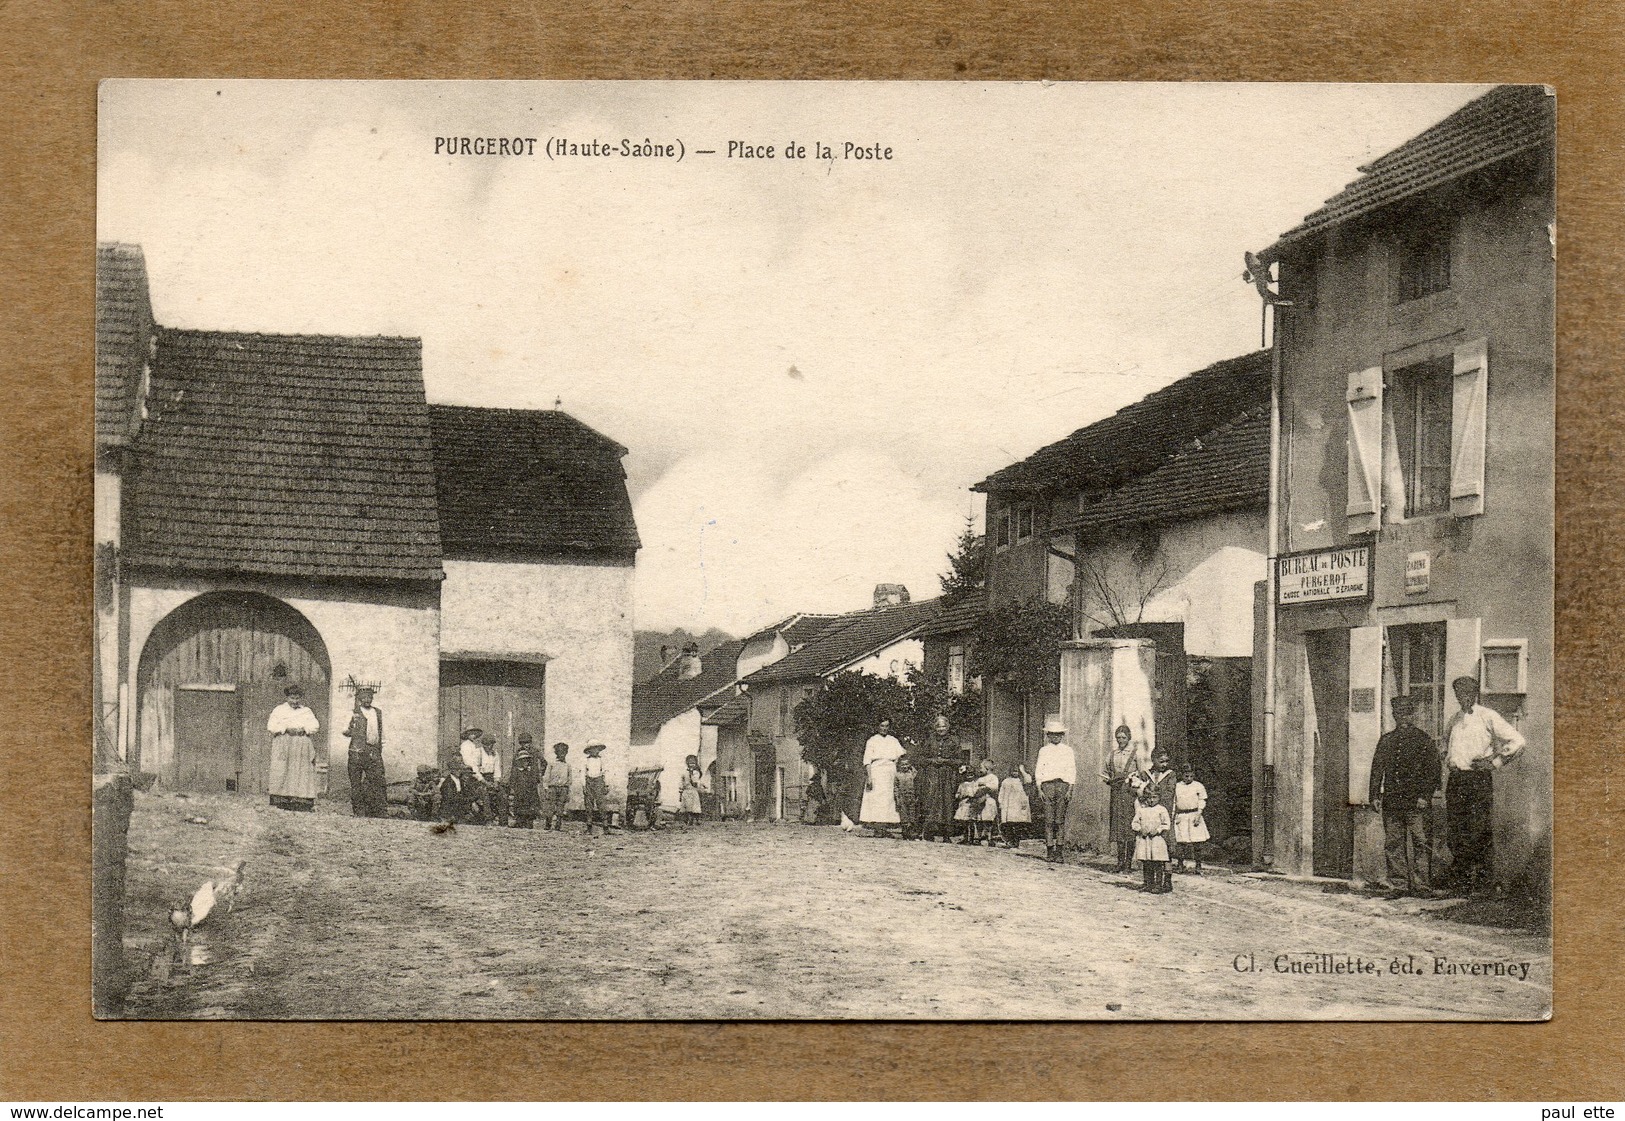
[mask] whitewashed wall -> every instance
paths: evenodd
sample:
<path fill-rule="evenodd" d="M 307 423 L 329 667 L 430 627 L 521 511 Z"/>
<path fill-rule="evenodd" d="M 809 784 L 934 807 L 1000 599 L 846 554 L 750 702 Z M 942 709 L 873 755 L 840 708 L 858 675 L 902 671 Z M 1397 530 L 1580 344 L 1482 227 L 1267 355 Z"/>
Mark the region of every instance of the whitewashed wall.
<path fill-rule="evenodd" d="M 1262 512 L 1241 512 L 1189 520 L 1159 528 L 1159 552 L 1148 567 L 1134 561 L 1135 544 L 1129 540 L 1087 544 L 1083 564 L 1104 573 L 1118 598 L 1138 596 L 1138 590 L 1152 582 L 1148 569 L 1166 563 L 1167 579 L 1146 604 L 1142 617 L 1128 622 L 1183 622 L 1186 653 L 1202 657 L 1250 657 L 1253 652 L 1253 587 L 1267 576 L 1266 515 Z M 1083 589 L 1085 611 L 1099 617 L 1105 615 L 1086 580 Z M 1091 633 L 1097 626 L 1088 622 Z"/>
<path fill-rule="evenodd" d="M 548 743 L 567 741 L 579 775 L 583 747 L 596 740 L 606 744 L 605 761 L 613 799 L 623 799 L 629 760 L 633 647 L 632 566 L 505 563 L 447 559 L 441 594 L 440 648 L 447 654 L 542 657 L 546 659 L 545 737 Z M 579 777 L 572 804 L 580 804 Z"/>

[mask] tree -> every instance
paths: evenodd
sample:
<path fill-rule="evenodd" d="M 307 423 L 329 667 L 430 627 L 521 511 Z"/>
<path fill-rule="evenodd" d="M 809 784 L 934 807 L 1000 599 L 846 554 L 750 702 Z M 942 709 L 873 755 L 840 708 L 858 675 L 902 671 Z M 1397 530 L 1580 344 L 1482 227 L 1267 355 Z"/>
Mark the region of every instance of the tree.
<path fill-rule="evenodd" d="M 974 534 L 973 519 L 967 516 L 965 525 L 956 543 L 955 551 L 948 555 L 949 570 L 939 576 L 944 607 L 950 607 L 972 597 L 984 588 L 986 563 L 986 537 Z"/>
<path fill-rule="evenodd" d="M 1021 694 L 1044 694 L 1058 690 L 1061 643 L 1072 636 L 1071 612 L 1066 606 L 1052 603 L 1038 596 L 1021 603 L 1008 601 L 991 607 L 977 623 L 972 646 L 974 670 L 988 681 Z"/>
<path fill-rule="evenodd" d="M 796 735 L 801 744 L 803 759 L 824 775 L 846 775 L 861 767 L 862 749 L 883 715 L 892 718 L 895 732 L 901 739 L 913 720 L 914 700 L 908 687 L 894 679 L 850 670 L 829 678 L 819 689 L 796 705 L 793 713 Z"/>
<path fill-rule="evenodd" d="M 1136 624 L 1143 621 L 1144 612 L 1151 600 L 1168 586 L 1171 575 L 1169 565 L 1155 537 L 1147 535 L 1138 541 L 1126 560 L 1119 559 L 1116 563 L 1106 557 L 1092 556 L 1078 565 L 1079 581 L 1082 590 L 1080 614 L 1096 629 Z"/>

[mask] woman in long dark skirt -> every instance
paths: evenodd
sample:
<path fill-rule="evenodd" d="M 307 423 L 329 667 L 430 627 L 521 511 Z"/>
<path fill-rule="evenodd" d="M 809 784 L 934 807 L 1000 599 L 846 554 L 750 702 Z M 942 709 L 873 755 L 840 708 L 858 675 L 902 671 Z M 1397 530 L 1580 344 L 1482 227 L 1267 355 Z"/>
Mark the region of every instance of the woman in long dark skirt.
<path fill-rule="evenodd" d="M 1136 839 L 1132 824 L 1136 802 L 1136 791 L 1129 779 L 1139 771 L 1138 762 L 1131 746 L 1132 733 L 1128 726 L 1120 725 L 1115 732 L 1115 748 L 1101 773 L 1101 778 L 1109 786 L 1109 833 L 1116 850 L 1116 871 L 1120 873 L 1131 871 L 1132 855 Z"/>

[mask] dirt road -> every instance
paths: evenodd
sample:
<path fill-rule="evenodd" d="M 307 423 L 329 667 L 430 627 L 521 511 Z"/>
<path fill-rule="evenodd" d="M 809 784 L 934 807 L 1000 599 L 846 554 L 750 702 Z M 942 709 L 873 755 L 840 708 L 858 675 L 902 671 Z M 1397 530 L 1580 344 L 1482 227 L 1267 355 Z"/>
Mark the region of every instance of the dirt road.
<path fill-rule="evenodd" d="M 1550 1005 L 1550 950 L 1547 938 L 1442 921 L 1417 904 L 1396 904 L 1227 873 L 1177 878 L 1173 895 L 1146 896 L 1126 879 L 1090 867 L 1046 865 L 1040 845 L 1015 852 L 853 837 L 831 828 L 734 824 L 585 838 L 576 824 L 565 834 L 465 827 L 440 837 L 418 822 L 353 819 L 328 807 L 313 815 L 285 813 L 243 796 L 140 795 L 131 828 L 126 950 L 137 977 L 126 1012 L 136 1018 L 886 1018 L 1175 1018 L 1539 1018 Z M 193 935 L 207 963 L 166 968 L 172 943 L 166 912 L 218 867 L 245 858 L 248 898 L 231 913 L 215 915 Z"/>

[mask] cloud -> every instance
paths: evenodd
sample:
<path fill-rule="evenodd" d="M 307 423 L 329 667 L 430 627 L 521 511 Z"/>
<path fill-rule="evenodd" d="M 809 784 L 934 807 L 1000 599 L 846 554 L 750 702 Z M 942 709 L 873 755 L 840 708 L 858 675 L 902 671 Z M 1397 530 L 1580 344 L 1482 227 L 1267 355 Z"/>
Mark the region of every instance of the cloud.
<path fill-rule="evenodd" d="M 736 634 L 795 611 L 846 611 L 869 605 L 875 583 L 903 582 L 917 599 L 938 594 L 937 575 L 963 524 L 966 508 L 963 496 L 926 488 L 902 465 L 881 452 L 848 448 L 799 465 L 782 455 L 726 451 L 704 452 L 686 457 L 643 493 L 635 508 L 645 546 L 638 563 L 636 617 L 639 626 L 719 626 Z"/>

